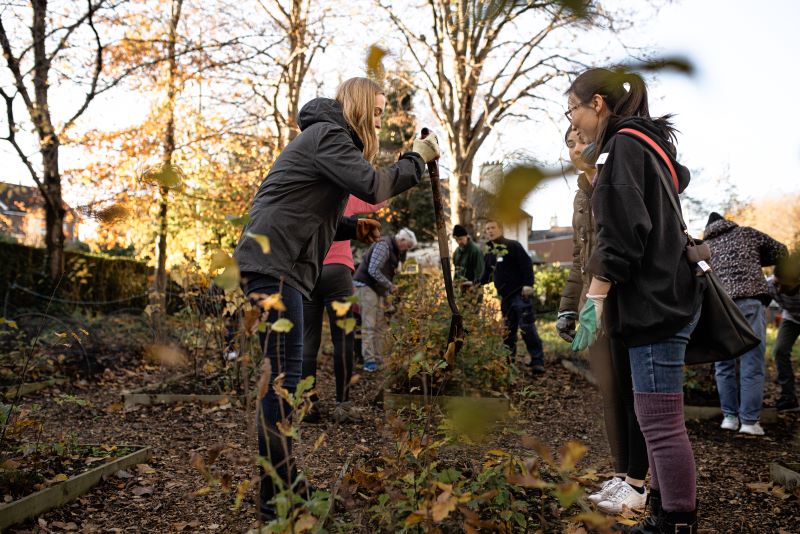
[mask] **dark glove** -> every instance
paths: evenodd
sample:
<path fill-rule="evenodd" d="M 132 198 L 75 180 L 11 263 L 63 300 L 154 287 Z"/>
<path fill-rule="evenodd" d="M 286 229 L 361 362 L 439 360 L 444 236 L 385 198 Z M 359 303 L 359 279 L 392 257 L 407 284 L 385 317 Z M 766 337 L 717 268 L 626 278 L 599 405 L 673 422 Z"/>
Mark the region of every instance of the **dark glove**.
<path fill-rule="evenodd" d="M 573 311 L 559 312 L 556 324 L 556 329 L 560 337 L 567 342 L 572 343 L 576 333 L 576 321 L 578 314 Z"/>
<path fill-rule="evenodd" d="M 356 224 L 356 239 L 363 243 L 370 244 L 379 240 L 381 236 L 381 225 L 378 221 L 370 219 L 359 219 Z"/>

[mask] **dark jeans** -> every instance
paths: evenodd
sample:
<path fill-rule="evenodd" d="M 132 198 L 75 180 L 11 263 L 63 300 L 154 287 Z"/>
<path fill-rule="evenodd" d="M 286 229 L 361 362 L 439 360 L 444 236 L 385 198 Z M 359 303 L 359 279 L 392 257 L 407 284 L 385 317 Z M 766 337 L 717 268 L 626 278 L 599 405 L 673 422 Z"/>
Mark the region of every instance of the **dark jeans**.
<path fill-rule="evenodd" d="M 352 273 L 349 267 L 339 264 L 331 264 L 323 266 L 310 300 L 304 300 L 303 308 L 304 320 L 303 358 L 302 377 L 314 376 L 316 380 L 318 350 L 320 346 L 323 320 L 323 312 L 327 310 L 334 350 L 334 369 L 336 384 L 336 402 L 348 401 L 349 396 L 349 385 L 353 370 L 355 332 L 347 333 L 335 323 L 354 317 L 350 311 L 344 316 L 338 317 L 332 306 L 333 301 L 343 301 L 353 294 Z M 316 395 L 313 400 L 317 400 Z"/>
<path fill-rule="evenodd" d="M 266 332 L 259 335 L 264 356 L 269 359 L 271 366 L 271 373 L 268 392 L 261 400 L 257 418 L 259 455 L 267 460 L 273 465 L 281 479 L 288 485 L 293 485 L 296 478 L 296 469 L 292 455 L 292 438 L 282 436 L 276 425 L 281 419 L 291 423 L 291 406 L 276 395 L 273 381 L 279 374 L 284 373 L 283 387 L 293 394 L 300 379 L 302 367 L 303 327 L 303 296 L 299 291 L 270 276 L 254 273 L 242 273 L 242 277 L 245 282 L 245 293 L 252 297 L 252 293 L 268 295 L 281 292 L 283 305 L 287 308 L 284 312 L 270 311 L 267 319 L 270 324 L 282 317 L 294 323 L 292 329 L 285 333 Z M 262 511 L 278 490 L 273 484 L 272 479 L 262 470 L 260 501 Z"/>
<path fill-rule="evenodd" d="M 777 367 L 778 375 L 777 382 L 780 386 L 781 390 L 781 399 L 790 400 L 796 399 L 794 370 L 791 360 L 792 349 L 794 344 L 800 336 L 800 324 L 793 321 L 783 320 L 780 324 L 774 348 L 774 355 Z"/>
<path fill-rule="evenodd" d="M 523 340 L 531 357 L 531 365 L 544 365 L 544 359 L 543 346 L 535 325 L 535 314 L 532 300 L 523 298 L 519 292 L 501 300 L 501 310 L 505 321 L 506 333 L 504 343 L 510 352 L 512 359 L 516 356 L 517 329 L 521 330 Z"/>

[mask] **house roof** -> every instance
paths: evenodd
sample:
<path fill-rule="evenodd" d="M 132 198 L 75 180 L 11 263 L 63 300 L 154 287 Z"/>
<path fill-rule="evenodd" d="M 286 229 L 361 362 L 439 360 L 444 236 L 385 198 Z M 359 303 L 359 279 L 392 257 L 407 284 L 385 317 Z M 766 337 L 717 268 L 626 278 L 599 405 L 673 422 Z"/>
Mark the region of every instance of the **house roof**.
<path fill-rule="evenodd" d="M 42 195 L 37 187 L 27 186 L 0 182 L 0 211 L 5 214 L 19 214 L 38 209 L 43 209 L 45 205 Z M 65 208 L 69 211 L 73 210 L 64 202 Z"/>

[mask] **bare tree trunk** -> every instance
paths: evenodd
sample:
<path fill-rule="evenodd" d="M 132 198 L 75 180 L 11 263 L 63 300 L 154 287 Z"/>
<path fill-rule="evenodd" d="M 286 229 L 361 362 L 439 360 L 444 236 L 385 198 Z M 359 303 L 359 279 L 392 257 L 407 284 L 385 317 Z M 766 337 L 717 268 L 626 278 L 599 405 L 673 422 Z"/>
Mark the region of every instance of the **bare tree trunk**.
<path fill-rule="evenodd" d="M 181 14 L 183 0 L 173 0 L 167 48 L 168 76 L 166 122 L 163 139 L 162 174 L 172 172 L 173 156 L 175 149 L 175 104 L 177 93 L 176 79 L 177 75 L 177 63 L 176 52 L 177 30 Z M 166 269 L 169 195 L 169 189 L 163 182 L 160 188 L 159 213 L 159 235 L 157 247 L 157 265 L 154 291 L 156 299 L 156 313 L 154 317 L 157 338 L 162 339 L 163 316 L 166 312 L 167 273 Z"/>

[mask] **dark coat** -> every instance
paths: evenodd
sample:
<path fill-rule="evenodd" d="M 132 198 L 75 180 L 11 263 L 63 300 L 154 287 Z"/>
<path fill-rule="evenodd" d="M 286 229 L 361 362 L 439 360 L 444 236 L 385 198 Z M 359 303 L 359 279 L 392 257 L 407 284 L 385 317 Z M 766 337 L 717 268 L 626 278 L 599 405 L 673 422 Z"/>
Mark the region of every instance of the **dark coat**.
<path fill-rule="evenodd" d="M 487 242 L 487 250 L 484 256 L 485 260 L 484 271 L 479 283 L 484 284 L 493 281 L 498 294 L 502 299 L 506 299 L 520 292 L 523 286 L 533 286 L 534 282 L 533 264 L 530 256 L 519 242 L 502 237 L 496 240 Z"/>
<path fill-rule="evenodd" d="M 416 185 L 426 166 L 418 154 L 411 152 L 403 154 L 397 163 L 380 170 L 376 169 L 363 158 L 363 144 L 346 123 L 339 103 L 332 99 L 318 98 L 309 102 L 301 109 L 298 120 L 301 132 L 279 155 L 257 192 L 250 211 L 250 220 L 245 228 L 234 253 L 241 271 L 274 276 L 309 297 L 320 271 L 322 263 L 336 232 L 337 223 L 344 210 L 349 193 L 371 204 L 381 202 Z M 247 232 L 268 236 L 272 252 L 264 255 L 257 241 L 246 236 Z"/>
<path fill-rule="evenodd" d="M 484 269 L 484 257 L 478 245 L 470 238 L 462 249 L 459 245 L 453 253 L 453 262 L 455 269 L 455 278 L 473 282 L 477 282 L 482 276 Z"/>
<path fill-rule="evenodd" d="M 769 236 L 753 228 L 739 225 L 732 221 L 723 219 L 714 222 L 706 227 L 703 238 L 712 250 L 711 264 L 724 288 L 731 298 L 755 298 L 760 300 L 766 305 L 772 300 L 770 289 L 761 268 L 776 265 L 779 259 L 788 254 L 787 247 Z"/>
<path fill-rule="evenodd" d="M 593 251 L 596 238 L 594 224 L 594 219 L 591 208 L 592 186 L 585 173 L 578 176 L 578 189 L 574 197 L 572 225 L 574 233 L 573 238 L 573 261 L 559 306 L 559 312 L 570 311 L 579 312 L 582 308 L 592 279 L 585 270 L 585 266 Z"/>
<path fill-rule="evenodd" d="M 663 341 L 686 326 L 699 306 L 705 284 L 704 278 L 696 276 L 685 255 L 686 238 L 668 196 L 659 176 L 664 176 L 672 183 L 667 167 L 659 155 L 641 141 L 629 135 L 616 133 L 622 128 L 634 128 L 646 134 L 659 144 L 670 157 L 678 175 L 680 193 L 689 185 L 690 171 L 675 160 L 675 148 L 669 141 L 664 130 L 651 120 L 632 118 L 609 124 L 599 159 L 607 157 L 599 169 L 592 197 L 592 204 L 597 232 L 597 244 L 586 266 L 586 272 L 614 282 L 605 305 L 605 325 L 611 335 L 620 337 L 627 346 L 639 346 Z"/>

